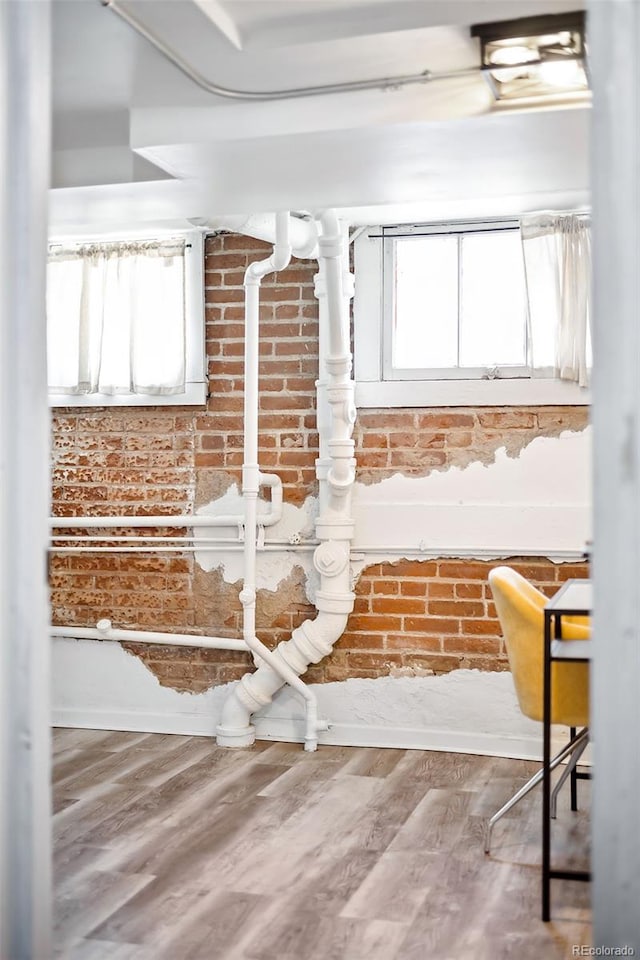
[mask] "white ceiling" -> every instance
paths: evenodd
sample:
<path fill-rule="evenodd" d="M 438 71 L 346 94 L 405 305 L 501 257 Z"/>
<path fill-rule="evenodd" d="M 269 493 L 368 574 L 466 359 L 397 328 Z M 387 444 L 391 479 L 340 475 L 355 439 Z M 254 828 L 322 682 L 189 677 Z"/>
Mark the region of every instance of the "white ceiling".
<path fill-rule="evenodd" d="M 54 0 L 53 156 L 52 231 L 82 232 L 157 222 L 182 222 L 187 217 L 293 208 L 340 207 L 352 222 L 387 222 L 401 218 L 455 216 L 583 204 L 588 200 L 587 138 L 589 110 L 580 108 L 497 113 L 481 74 L 407 87 L 263 102 L 227 100 L 201 90 L 98 0 Z M 279 89 L 434 70 L 438 72 L 478 65 L 478 50 L 467 29 L 472 22 L 571 9 L 577 4 L 558 0 L 219 0 L 122 0 L 126 8 L 212 82 L 245 90 Z"/>

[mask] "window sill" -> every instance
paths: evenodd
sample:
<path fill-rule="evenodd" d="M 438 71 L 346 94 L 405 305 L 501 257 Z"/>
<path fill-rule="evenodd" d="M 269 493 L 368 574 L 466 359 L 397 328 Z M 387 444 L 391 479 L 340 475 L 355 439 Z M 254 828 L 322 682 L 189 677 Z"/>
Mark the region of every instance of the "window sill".
<path fill-rule="evenodd" d="M 574 384 L 552 379 L 523 379 L 499 380 L 378 381 L 357 381 L 355 394 L 356 406 L 360 408 L 491 406 L 569 406 L 590 404 L 590 391 Z"/>
<path fill-rule="evenodd" d="M 185 392 L 181 394 L 165 395 L 160 396 L 92 394 L 88 395 L 76 395 L 48 394 L 49 407 L 110 407 L 125 406 L 130 407 L 155 406 L 201 406 L 206 404 L 207 394 L 207 385 L 201 382 L 187 384 Z"/>

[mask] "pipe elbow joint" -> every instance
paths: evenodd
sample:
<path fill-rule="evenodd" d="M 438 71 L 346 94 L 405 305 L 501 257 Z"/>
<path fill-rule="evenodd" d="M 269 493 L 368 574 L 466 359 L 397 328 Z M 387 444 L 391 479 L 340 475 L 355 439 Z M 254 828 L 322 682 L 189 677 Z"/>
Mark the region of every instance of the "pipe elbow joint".
<path fill-rule="evenodd" d="M 331 612 L 320 610 L 315 620 L 306 621 L 292 633 L 292 643 L 306 661 L 312 663 L 318 663 L 331 653 L 335 644 L 344 631 L 349 614 Z"/>
<path fill-rule="evenodd" d="M 272 258 L 272 268 L 275 273 L 286 268 L 290 262 L 292 253 L 292 250 L 290 246 L 280 246 L 276 245 L 274 248 Z"/>
<path fill-rule="evenodd" d="M 238 695 L 239 683 L 225 700 L 219 722 L 216 728 L 217 745 L 225 747 L 234 747 L 238 748 L 251 746 L 255 741 L 255 728 L 250 724 L 251 710 L 241 700 Z"/>

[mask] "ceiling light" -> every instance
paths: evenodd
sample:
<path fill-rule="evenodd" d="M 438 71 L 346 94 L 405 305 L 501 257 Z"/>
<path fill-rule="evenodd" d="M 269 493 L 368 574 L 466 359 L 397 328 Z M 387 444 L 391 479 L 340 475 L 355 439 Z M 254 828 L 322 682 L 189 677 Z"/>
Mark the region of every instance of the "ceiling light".
<path fill-rule="evenodd" d="M 585 18 L 584 10 L 556 15 L 522 18 L 494 23 L 479 24 L 471 27 L 471 35 L 479 38 L 481 50 L 481 68 L 497 100 L 503 102 L 517 101 L 522 99 L 555 97 L 589 91 L 586 63 Z"/>

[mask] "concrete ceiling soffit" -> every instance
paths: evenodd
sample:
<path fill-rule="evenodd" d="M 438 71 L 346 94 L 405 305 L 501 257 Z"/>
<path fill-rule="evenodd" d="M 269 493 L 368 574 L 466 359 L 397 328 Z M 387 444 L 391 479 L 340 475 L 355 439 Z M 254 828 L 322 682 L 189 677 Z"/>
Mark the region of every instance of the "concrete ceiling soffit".
<path fill-rule="evenodd" d="M 475 22 L 506 19 L 543 13 L 554 13 L 576 8 L 576 0 L 454 0 L 326 0 L 193 0 L 236 48 L 278 47 L 308 43 L 311 38 L 316 42 L 352 38 L 390 32 L 401 32 L 442 25 L 468 25 Z"/>
<path fill-rule="evenodd" d="M 242 41 L 238 26 L 234 20 L 228 8 L 219 0 L 193 0 L 193 2 L 205 15 L 228 41 L 234 47 L 239 50 L 242 49 Z"/>

